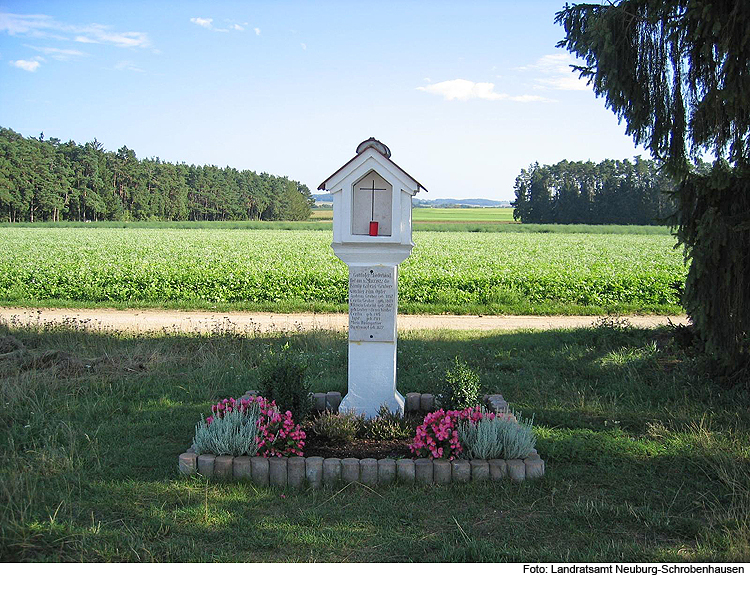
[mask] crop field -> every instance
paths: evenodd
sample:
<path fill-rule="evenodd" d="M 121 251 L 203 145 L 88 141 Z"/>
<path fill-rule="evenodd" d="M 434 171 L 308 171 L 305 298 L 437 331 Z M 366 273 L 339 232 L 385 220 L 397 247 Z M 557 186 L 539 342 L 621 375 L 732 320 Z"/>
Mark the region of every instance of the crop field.
<path fill-rule="evenodd" d="M 513 208 L 428 208 L 421 208 L 412 209 L 412 218 L 414 223 L 433 222 L 441 223 L 460 222 L 514 223 L 513 214 Z M 333 209 L 319 209 L 312 211 L 311 220 L 333 220 Z"/>
<path fill-rule="evenodd" d="M 302 230 L 257 230 L 117 228 L 4 228 L 0 232 L 0 302 L 9 305 L 74 304 L 84 307 L 100 305 L 266 310 L 273 311 L 346 311 L 348 280 L 346 266 L 332 255 L 330 232 Z M 673 249 L 674 239 L 669 235 L 515 233 L 415 232 L 413 254 L 399 269 L 399 309 L 406 313 L 499 313 L 520 314 L 680 313 L 679 296 L 686 272 L 680 251 Z"/>

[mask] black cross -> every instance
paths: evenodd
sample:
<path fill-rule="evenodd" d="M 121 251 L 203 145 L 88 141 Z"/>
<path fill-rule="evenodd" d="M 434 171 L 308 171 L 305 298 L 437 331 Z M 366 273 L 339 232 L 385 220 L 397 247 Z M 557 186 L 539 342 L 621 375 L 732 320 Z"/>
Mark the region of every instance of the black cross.
<path fill-rule="evenodd" d="M 388 189 L 382 188 L 376 188 L 375 185 L 375 181 L 373 178 L 372 183 L 372 187 L 370 188 L 364 187 L 360 187 L 360 190 L 368 190 L 372 191 L 371 196 L 372 194 L 372 204 L 371 221 L 374 221 L 374 199 L 375 191 L 379 190 L 383 190 L 384 191 Z"/>

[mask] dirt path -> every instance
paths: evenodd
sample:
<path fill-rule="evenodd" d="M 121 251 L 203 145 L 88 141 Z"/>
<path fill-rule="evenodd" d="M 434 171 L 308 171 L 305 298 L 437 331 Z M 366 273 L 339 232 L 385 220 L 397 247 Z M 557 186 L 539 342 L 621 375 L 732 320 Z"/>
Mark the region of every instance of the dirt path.
<path fill-rule="evenodd" d="M 293 331 L 316 329 L 346 330 L 348 322 L 347 314 L 282 314 L 243 312 L 212 313 L 208 312 L 163 310 L 66 309 L 0 308 L 0 324 L 70 324 L 96 330 L 115 330 L 140 333 L 159 332 L 207 333 L 224 330 L 234 330 L 254 332 Z M 465 316 L 443 315 L 399 315 L 398 320 L 399 330 L 441 329 L 460 330 L 491 330 L 546 329 L 588 327 L 601 318 L 594 316 Z M 649 327 L 666 324 L 670 321 L 675 324 L 688 324 L 687 316 L 621 316 L 634 326 Z"/>

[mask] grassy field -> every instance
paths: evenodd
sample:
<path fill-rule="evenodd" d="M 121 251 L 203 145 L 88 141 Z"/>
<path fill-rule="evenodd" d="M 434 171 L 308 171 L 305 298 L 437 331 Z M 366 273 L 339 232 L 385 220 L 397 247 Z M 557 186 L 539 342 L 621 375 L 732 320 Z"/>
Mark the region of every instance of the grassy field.
<path fill-rule="evenodd" d="M 452 359 L 459 354 L 479 371 L 485 392 L 500 392 L 528 417 L 534 415 L 539 452 L 547 463 L 547 475 L 538 481 L 424 489 L 403 485 L 375 490 L 350 486 L 343 490 L 284 491 L 177 476 L 177 456 L 189 445 L 195 423 L 214 401 L 239 394 L 257 384 L 257 367 L 269 348 L 289 343 L 291 350 L 309 362 L 313 391 L 346 389 L 346 336 L 335 333 L 260 335 L 216 331 L 212 336 L 93 334 L 81 326 L 0 326 L 0 556 L 3 561 L 234 562 L 238 561 L 331 562 L 705 562 L 750 560 L 750 425 L 746 385 L 729 386 L 708 378 L 706 361 L 696 357 L 679 332 L 631 329 L 611 321 L 596 328 L 565 331 L 500 333 L 426 332 L 402 334 L 399 343 L 399 390 L 432 392 Z"/>
<path fill-rule="evenodd" d="M 458 222 L 475 222 L 510 223 L 514 222 L 513 215 L 513 208 L 486 208 L 413 208 L 412 213 L 413 223 L 431 222 L 435 223 Z M 312 211 L 311 220 L 333 220 L 333 209 L 317 209 Z"/>
<path fill-rule="evenodd" d="M 5 255 L 0 260 L 0 305 L 130 306 L 267 310 L 280 312 L 301 311 L 346 311 L 348 282 L 346 266 L 332 255 L 330 233 L 304 230 L 251 230 L 210 228 L 5 227 L 0 237 Z M 414 232 L 416 248 L 399 270 L 399 308 L 404 313 L 561 314 L 644 313 L 680 313 L 679 294 L 687 272 L 680 252 L 674 249 L 674 239 L 667 234 L 520 232 L 478 233 L 456 232 Z"/>

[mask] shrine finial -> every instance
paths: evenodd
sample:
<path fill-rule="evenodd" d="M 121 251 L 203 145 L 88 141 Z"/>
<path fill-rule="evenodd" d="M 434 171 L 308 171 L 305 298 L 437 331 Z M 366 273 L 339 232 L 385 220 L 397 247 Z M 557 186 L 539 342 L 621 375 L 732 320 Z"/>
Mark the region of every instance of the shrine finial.
<path fill-rule="evenodd" d="M 391 155 L 390 149 L 383 143 L 373 137 L 371 137 L 366 140 L 362 142 L 358 145 L 356 149 L 356 153 L 359 154 L 368 148 L 372 147 L 384 156 L 390 159 Z"/>

